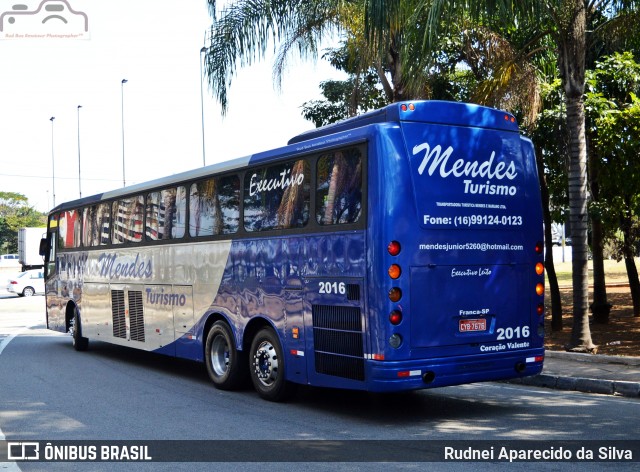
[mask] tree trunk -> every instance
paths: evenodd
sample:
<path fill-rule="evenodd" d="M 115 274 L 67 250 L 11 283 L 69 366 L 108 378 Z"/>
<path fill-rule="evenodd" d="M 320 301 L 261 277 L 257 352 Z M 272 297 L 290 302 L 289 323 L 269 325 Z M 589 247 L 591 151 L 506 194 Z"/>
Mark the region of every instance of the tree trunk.
<path fill-rule="evenodd" d="M 587 182 L 584 109 L 583 97 L 567 97 L 567 115 L 569 134 L 570 163 L 569 176 L 569 195 L 570 219 L 572 235 L 573 325 L 569 349 L 573 351 L 592 352 L 595 348 L 591 338 L 588 314 L 588 248 L 587 233 L 588 229 L 587 200 Z"/>
<path fill-rule="evenodd" d="M 603 244 L 603 235 L 602 224 L 599 219 L 594 218 L 591 225 L 592 231 L 592 247 L 593 277 L 594 283 L 592 308 L 593 318 L 596 323 L 606 324 L 609 320 L 609 315 L 611 307 L 607 300 L 606 285 L 606 281 L 604 269 Z"/>
<path fill-rule="evenodd" d="M 597 216 L 591 218 L 592 240 L 591 247 L 592 251 L 593 275 L 593 301 L 591 308 L 594 322 L 604 324 L 608 323 L 610 311 L 612 306 L 607 302 L 606 283 L 606 279 L 604 269 L 603 226 L 600 218 Z M 593 153 L 590 153 L 590 160 L 591 165 L 589 166 L 590 174 L 591 193 L 594 201 L 598 201 L 599 197 L 598 170 L 598 166 L 593 164 Z"/>
<path fill-rule="evenodd" d="M 559 53 L 559 67 L 567 105 L 567 122 L 569 134 L 569 194 L 570 220 L 572 231 L 573 309 L 573 323 L 571 339 L 568 349 L 572 351 L 593 352 L 596 348 L 591 339 L 588 314 L 588 276 L 587 265 L 588 255 L 587 232 L 588 228 L 587 201 L 587 162 L 584 105 L 583 98 L 585 78 L 586 22 L 585 4 L 583 0 L 567 0 L 564 4 L 563 17 L 568 19 L 567 25 L 561 25 L 558 39 Z"/>
<path fill-rule="evenodd" d="M 539 147 L 536 151 L 536 162 L 538 170 L 542 204 L 545 238 L 545 269 L 549 283 L 549 292 L 551 299 L 551 327 L 552 331 L 561 331 L 563 326 L 562 317 L 562 305 L 558 281 L 555 269 L 553 255 L 553 244 L 551 231 L 550 198 L 546 178 L 544 172 L 543 153 Z"/>
<path fill-rule="evenodd" d="M 633 306 L 634 317 L 640 316 L 640 282 L 638 278 L 638 274 L 634 259 L 634 251 L 632 242 L 632 238 L 630 234 L 632 225 L 631 221 L 626 221 L 622 223 L 623 238 L 624 236 L 623 247 L 623 254 L 629 282 Z"/>

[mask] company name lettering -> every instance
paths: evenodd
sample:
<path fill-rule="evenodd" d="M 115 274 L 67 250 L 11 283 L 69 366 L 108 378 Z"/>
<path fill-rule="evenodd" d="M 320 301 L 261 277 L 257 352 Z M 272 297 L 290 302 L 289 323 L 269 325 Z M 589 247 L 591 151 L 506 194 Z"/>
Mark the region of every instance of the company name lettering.
<path fill-rule="evenodd" d="M 253 174 L 250 179 L 249 192 L 250 196 L 253 196 L 260 192 L 275 190 L 279 188 L 283 190 L 291 186 L 302 185 L 304 181 L 304 173 L 299 173 L 290 177 L 291 169 L 287 169 L 278 174 L 282 177 L 279 179 L 277 178 L 258 180 L 258 174 Z"/>
<path fill-rule="evenodd" d="M 115 254 L 109 254 L 103 253 L 98 257 L 99 270 L 100 276 L 112 279 L 123 278 L 150 278 L 153 272 L 151 260 L 145 260 L 141 258 L 140 254 L 136 254 L 135 260 L 128 256 L 124 257 L 119 257 Z"/>
<path fill-rule="evenodd" d="M 147 304 L 165 305 L 176 306 L 184 306 L 186 303 L 186 296 L 183 294 L 165 293 L 163 288 L 160 293 L 153 293 L 151 288 L 146 288 L 146 300 Z"/>
<path fill-rule="evenodd" d="M 475 183 L 468 179 L 463 181 L 465 194 L 502 195 L 515 195 L 517 191 L 517 186 L 491 184 L 491 180 L 513 180 L 517 177 L 517 173 L 514 162 L 500 162 L 494 163 L 496 152 L 492 151 L 491 156 L 485 162 L 475 161 L 467 161 L 462 158 L 457 159 L 450 163 L 449 161 L 454 151 L 452 145 L 443 151 L 439 144 L 432 148 L 427 142 L 414 146 L 413 155 L 424 153 L 422 160 L 418 168 L 418 172 L 421 176 L 426 170 L 429 176 L 439 173 L 442 178 L 446 178 L 452 175 L 457 178 L 469 177 L 487 179 L 485 183 Z"/>

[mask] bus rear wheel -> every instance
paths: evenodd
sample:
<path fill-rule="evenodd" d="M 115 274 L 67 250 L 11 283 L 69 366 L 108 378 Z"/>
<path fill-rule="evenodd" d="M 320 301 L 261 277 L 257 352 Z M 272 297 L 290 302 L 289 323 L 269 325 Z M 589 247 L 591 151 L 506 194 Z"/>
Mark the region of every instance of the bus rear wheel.
<path fill-rule="evenodd" d="M 246 355 L 236 349 L 232 333 L 230 328 L 226 322 L 222 321 L 216 321 L 209 331 L 207 338 L 205 350 L 205 359 L 207 371 L 210 378 L 217 388 L 225 390 L 231 390 L 239 388 L 245 383 L 246 375 Z"/>
<path fill-rule="evenodd" d="M 276 402 L 285 400 L 291 396 L 295 389 L 295 385 L 285 380 L 285 359 L 283 353 L 277 334 L 270 328 L 264 328 L 257 333 L 252 342 L 250 353 L 250 376 L 255 389 L 262 398 L 267 400 Z"/>

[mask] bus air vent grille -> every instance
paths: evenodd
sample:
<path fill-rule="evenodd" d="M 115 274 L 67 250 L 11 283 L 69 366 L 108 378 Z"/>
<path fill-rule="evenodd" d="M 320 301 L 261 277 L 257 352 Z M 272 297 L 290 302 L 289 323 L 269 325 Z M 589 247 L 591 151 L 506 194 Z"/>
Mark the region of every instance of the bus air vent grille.
<path fill-rule="evenodd" d="M 130 340 L 144 342 L 145 340 L 144 322 L 143 303 L 142 291 L 129 291 L 128 294 L 130 325 Z"/>
<path fill-rule="evenodd" d="M 364 357 L 362 323 L 361 311 L 359 307 L 320 305 L 312 305 L 312 314 L 316 372 L 323 374 L 341 377 L 360 381 L 364 380 Z"/>
<path fill-rule="evenodd" d="M 111 292 L 112 310 L 113 336 L 119 338 L 126 339 L 126 330 L 124 294 L 124 290 L 112 290 Z"/>

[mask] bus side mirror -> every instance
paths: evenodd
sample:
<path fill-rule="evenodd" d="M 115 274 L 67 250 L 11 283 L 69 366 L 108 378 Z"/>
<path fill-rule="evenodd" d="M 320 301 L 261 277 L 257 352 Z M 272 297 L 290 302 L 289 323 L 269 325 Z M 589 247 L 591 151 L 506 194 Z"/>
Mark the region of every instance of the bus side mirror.
<path fill-rule="evenodd" d="M 46 238 L 42 238 L 40 242 L 39 249 L 39 255 L 42 256 L 46 256 L 48 252 L 47 242 L 48 244 L 48 242 Z"/>

